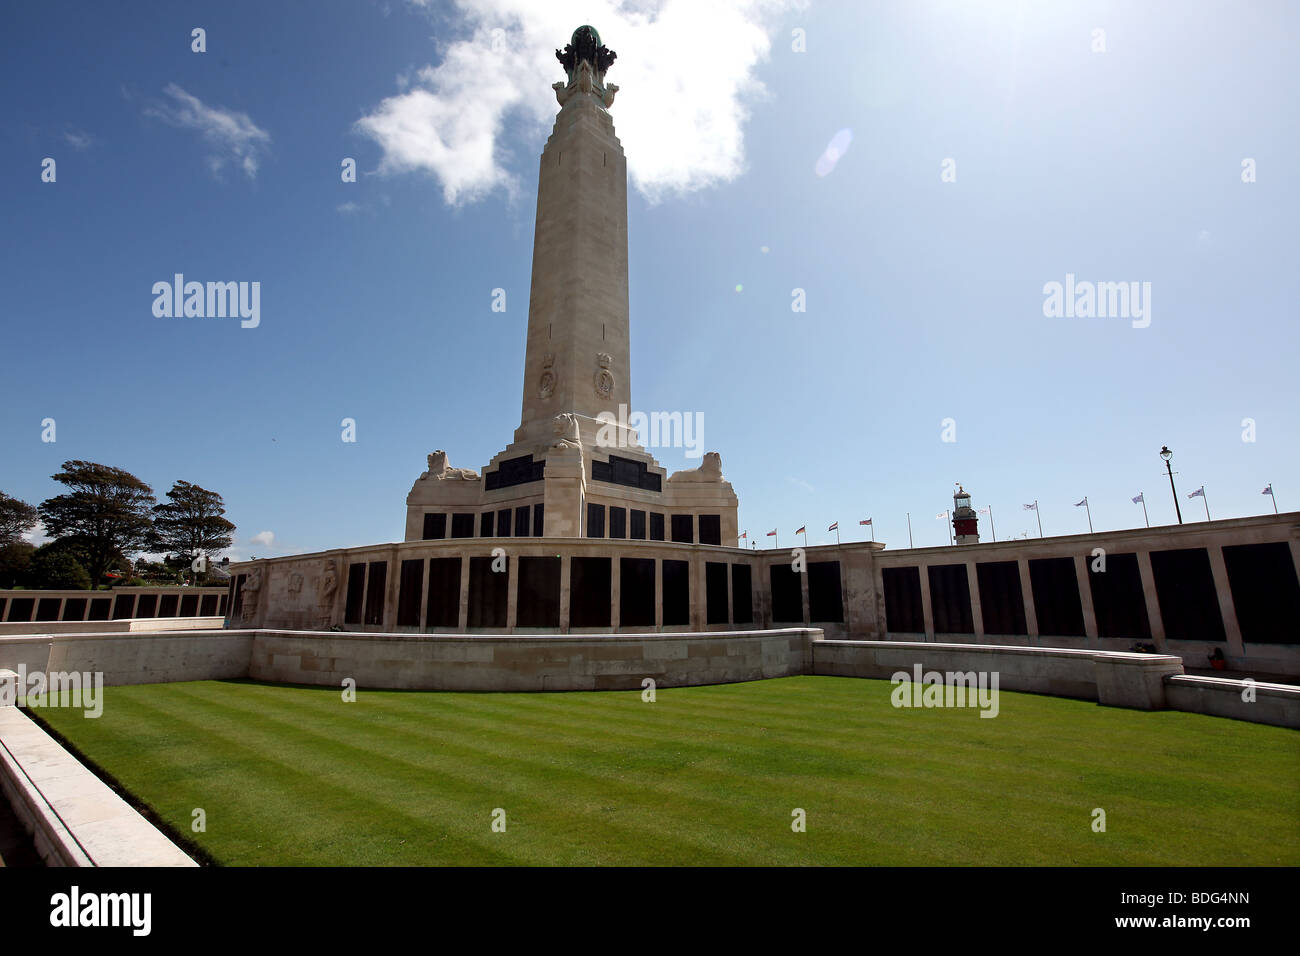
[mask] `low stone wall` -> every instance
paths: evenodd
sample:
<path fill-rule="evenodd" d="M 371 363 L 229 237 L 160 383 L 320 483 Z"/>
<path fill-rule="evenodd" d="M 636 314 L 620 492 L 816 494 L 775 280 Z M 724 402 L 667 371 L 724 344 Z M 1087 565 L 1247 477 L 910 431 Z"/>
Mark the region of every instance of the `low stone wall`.
<path fill-rule="evenodd" d="M 1187 675 L 1169 676 L 1165 681 L 1165 703 L 1167 708 L 1300 729 L 1300 686 Z"/>
<path fill-rule="evenodd" d="M 809 645 L 822 637 L 816 629 L 794 628 L 753 632 L 712 632 L 707 635 L 525 636 L 510 635 L 379 635 L 333 632 L 256 631 L 248 674 L 255 679 L 339 687 L 349 677 L 360 687 L 456 691 L 543 691 L 640 689 L 646 677 L 664 686 L 686 686 L 746 681 L 808 673 Z"/>
<path fill-rule="evenodd" d="M 1239 696 L 1247 682 L 1183 676 L 1181 661 L 1174 656 L 1059 648 L 888 641 L 827 641 L 819 628 L 682 634 L 569 635 L 565 636 L 385 634 L 265 630 L 170 633 L 0 637 L 0 669 L 54 672 L 100 672 L 106 685 L 241 678 L 336 687 L 349 677 L 360 687 L 454 691 L 537 691 L 638 689 L 648 676 L 664 687 L 723 683 L 809 674 L 889 680 L 898 671 L 997 672 L 1001 689 L 1096 701 L 1104 705 L 1148 709 L 1170 708 L 1300 728 L 1300 686 L 1256 683 L 1257 703 L 1244 705 Z"/>
<path fill-rule="evenodd" d="M 43 668 L 49 672 L 80 672 L 103 673 L 105 685 L 119 685 L 238 678 L 248 676 L 253 640 L 252 632 L 217 631 L 158 634 L 128 634 L 56 636 L 49 643 L 48 664 Z M 0 639 L 0 661 L 5 657 L 3 647 L 9 639 Z"/>
<path fill-rule="evenodd" d="M 883 641 L 821 641 L 812 646 L 813 673 L 822 675 L 885 679 L 900 671 L 911 674 L 915 665 L 920 664 L 923 671 L 999 672 L 1000 689 L 1044 694 L 1098 701 L 1095 651 L 954 643 Z M 1123 655 L 1130 657 L 1152 657 L 1148 655 Z"/>
<path fill-rule="evenodd" d="M 98 621 L 62 621 L 15 623 L 0 623 L 0 636 L 11 635 L 43 635 L 89 633 L 113 633 L 187 631 L 221 629 L 224 625 L 224 618 L 217 616 L 204 617 L 166 618 L 134 618 Z"/>

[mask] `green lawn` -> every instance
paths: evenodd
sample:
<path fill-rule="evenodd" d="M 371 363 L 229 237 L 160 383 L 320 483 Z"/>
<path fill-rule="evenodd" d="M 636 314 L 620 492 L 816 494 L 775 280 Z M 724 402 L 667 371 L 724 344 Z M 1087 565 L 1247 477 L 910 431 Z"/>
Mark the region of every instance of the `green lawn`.
<path fill-rule="evenodd" d="M 229 865 L 609 864 L 1164 865 L 1300 864 L 1300 734 L 1290 730 L 1185 713 L 1128 711 L 1063 699 L 1003 692 L 999 717 L 982 720 L 975 709 L 894 709 L 886 681 L 804 676 L 762 682 L 659 690 L 656 703 L 644 703 L 639 692 L 490 694 L 359 691 L 357 703 L 342 703 L 341 691 L 240 682 L 203 682 L 106 688 L 104 715 L 96 721 L 68 708 L 32 711 L 179 832 L 189 835 L 192 809 L 206 810 L 207 832 L 191 835 L 217 862 Z M 791 832 L 792 809 L 806 810 L 807 832 Z M 1106 811 L 1106 833 L 1092 832 L 1092 810 Z M 490 829 L 494 808 L 506 810 L 506 832 Z"/>

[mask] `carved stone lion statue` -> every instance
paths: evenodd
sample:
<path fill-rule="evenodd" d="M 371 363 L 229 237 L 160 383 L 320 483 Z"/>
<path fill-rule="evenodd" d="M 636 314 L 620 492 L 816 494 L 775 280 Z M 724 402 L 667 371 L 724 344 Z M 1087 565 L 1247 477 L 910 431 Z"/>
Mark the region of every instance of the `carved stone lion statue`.
<path fill-rule="evenodd" d="M 575 415 L 571 413 L 562 413 L 553 418 L 553 428 L 556 440 L 551 447 L 558 449 L 573 448 L 581 448 L 579 424 Z"/>
<path fill-rule="evenodd" d="M 722 482 L 722 476 L 720 456 L 718 452 L 705 452 L 701 465 L 697 468 L 675 472 L 669 476 L 668 481 L 695 482 Z"/>
<path fill-rule="evenodd" d="M 448 480 L 479 480 L 479 474 L 470 468 L 452 468 L 448 466 L 447 453 L 443 450 L 436 450 L 427 456 L 428 470 L 421 475 L 421 479 Z"/>

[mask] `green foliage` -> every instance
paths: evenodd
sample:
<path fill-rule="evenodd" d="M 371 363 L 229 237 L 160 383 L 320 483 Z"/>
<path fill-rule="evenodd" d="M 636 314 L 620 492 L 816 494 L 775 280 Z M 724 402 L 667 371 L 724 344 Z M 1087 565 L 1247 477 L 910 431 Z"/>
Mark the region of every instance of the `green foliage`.
<path fill-rule="evenodd" d="M 0 546 L 6 545 L 20 539 L 23 533 L 34 527 L 38 519 L 38 512 L 33 506 L 21 500 L 0 492 Z"/>
<path fill-rule="evenodd" d="M 84 566 L 78 561 L 74 550 L 66 547 L 59 547 L 56 541 L 36 549 L 31 558 L 25 579 L 28 587 L 34 589 L 90 589 L 91 579 Z"/>
<path fill-rule="evenodd" d="M 27 542 L 19 540 L 0 546 L 0 589 L 8 589 L 21 586 L 24 581 L 36 547 Z"/>
<path fill-rule="evenodd" d="M 137 477 L 122 469 L 86 461 L 70 460 L 52 478 L 71 489 L 66 493 L 46 500 L 37 508 L 46 533 L 57 539 L 76 535 L 86 553 L 86 567 L 93 582 L 98 583 L 115 558 L 142 550 L 148 541 L 151 529 L 151 510 L 155 502 L 151 488 Z"/>
<path fill-rule="evenodd" d="M 153 530 L 150 538 L 152 550 L 185 556 L 185 566 L 187 571 L 190 560 L 200 552 L 210 557 L 232 546 L 235 525 L 224 517 L 225 509 L 221 495 L 185 481 L 176 481 L 167 494 L 167 501 L 153 507 Z"/>

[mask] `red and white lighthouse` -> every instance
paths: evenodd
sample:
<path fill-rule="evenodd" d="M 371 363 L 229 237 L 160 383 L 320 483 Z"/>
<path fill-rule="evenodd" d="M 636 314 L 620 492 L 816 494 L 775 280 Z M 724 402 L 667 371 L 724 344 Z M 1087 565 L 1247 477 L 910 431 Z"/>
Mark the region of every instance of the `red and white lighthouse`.
<path fill-rule="evenodd" d="M 979 543 L 977 512 L 971 507 L 969 493 L 965 492 L 959 483 L 958 490 L 954 494 L 953 522 L 956 545 Z"/>

